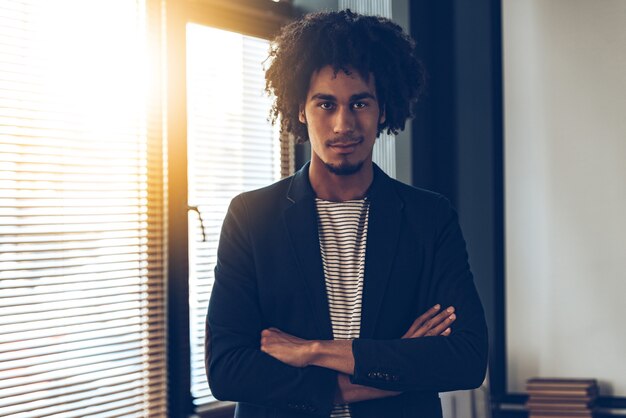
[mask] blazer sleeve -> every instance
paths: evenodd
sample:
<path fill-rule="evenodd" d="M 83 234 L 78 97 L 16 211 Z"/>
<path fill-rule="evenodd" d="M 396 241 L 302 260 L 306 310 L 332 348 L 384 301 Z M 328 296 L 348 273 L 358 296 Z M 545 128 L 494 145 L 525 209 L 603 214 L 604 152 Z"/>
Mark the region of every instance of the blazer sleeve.
<path fill-rule="evenodd" d="M 389 390 L 404 391 L 414 390 L 447 391 L 469 389 L 480 386 L 484 379 L 487 365 L 488 343 L 487 329 L 483 309 L 470 272 L 465 244 L 456 214 L 447 199 L 440 197 L 437 204 L 436 221 L 431 267 L 435 303 L 440 303 L 443 308 L 453 305 L 458 319 L 452 324 L 452 332 L 448 337 L 441 336 L 391 340 L 356 339 L 352 346 L 355 362 L 355 370 L 351 379 L 353 383 Z"/>
<path fill-rule="evenodd" d="M 207 333 L 205 357 L 209 384 L 213 395 L 218 399 L 249 403 L 264 406 L 329 416 L 337 384 L 337 375 L 334 371 L 317 367 L 298 368 L 287 365 L 260 351 L 260 334 L 263 328 L 263 321 L 259 305 L 256 281 L 254 252 L 251 244 L 245 198 L 242 194 L 232 201 L 222 227 L 215 270 L 215 281 L 210 300 L 206 325 Z"/>

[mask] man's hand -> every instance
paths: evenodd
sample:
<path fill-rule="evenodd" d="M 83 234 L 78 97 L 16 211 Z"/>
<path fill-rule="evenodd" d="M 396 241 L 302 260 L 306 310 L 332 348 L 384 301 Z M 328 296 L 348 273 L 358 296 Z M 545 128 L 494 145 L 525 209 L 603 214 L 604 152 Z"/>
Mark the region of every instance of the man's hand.
<path fill-rule="evenodd" d="M 261 331 L 261 343 L 260 350 L 287 364 L 296 367 L 305 367 L 311 364 L 309 360 L 312 354 L 314 341 L 305 340 L 286 333 L 276 328 L 269 328 Z"/>
<path fill-rule="evenodd" d="M 415 338 L 427 336 L 448 336 L 451 332 L 450 324 L 456 319 L 456 315 L 454 313 L 455 308 L 451 306 L 442 312 L 440 312 L 440 306 L 438 303 L 416 319 L 408 330 L 401 338 Z"/>
<path fill-rule="evenodd" d="M 453 306 L 448 308 L 440 313 L 440 305 L 435 305 L 415 320 L 409 329 L 402 337 L 403 339 L 410 338 L 416 338 L 428 336 L 449 336 L 451 332 L 450 324 L 456 319 Z M 340 404 L 347 404 L 366 400 L 375 399 L 399 395 L 402 392 L 382 390 L 375 388 L 353 384 L 350 382 L 349 377 L 345 374 L 340 373 L 338 376 L 338 384 L 337 391 L 335 395 L 335 403 Z"/>

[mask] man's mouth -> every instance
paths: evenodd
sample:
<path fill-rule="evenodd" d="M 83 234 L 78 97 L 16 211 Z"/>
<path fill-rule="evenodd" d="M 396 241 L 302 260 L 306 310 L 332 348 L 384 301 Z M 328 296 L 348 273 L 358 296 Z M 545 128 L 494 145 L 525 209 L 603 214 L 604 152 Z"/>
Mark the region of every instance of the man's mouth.
<path fill-rule="evenodd" d="M 350 152 L 354 150 L 363 140 L 362 136 L 361 138 L 357 138 L 337 140 L 329 141 L 328 146 L 340 152 Z"/>

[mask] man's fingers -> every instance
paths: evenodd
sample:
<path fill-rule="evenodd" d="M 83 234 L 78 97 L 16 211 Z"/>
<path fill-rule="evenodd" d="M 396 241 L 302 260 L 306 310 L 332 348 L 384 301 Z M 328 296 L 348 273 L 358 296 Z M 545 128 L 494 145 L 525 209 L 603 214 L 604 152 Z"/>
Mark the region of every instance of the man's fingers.
<path fill-rule="evenodd" d="M 445 329 L 449 327 L 452 322 L 456 319 L 456 314 L 454 314 L 454 307 L 449 307 L 435 317 L 427 324 L 427 328 L 423 336 L 436 336 L 441 334 Z"/>
<path fill-rule="evenodd" d="M 456 314 L 452 314 L 447 317 L 440 323 L 434 327 L 429 330 L 425 335 L 428 336 L 449 335 L 451 331 L 450 326 L 456 318 Z M 443 334 L 446 333 L 448 334 Z"/>
<path fill-rule="evenodd" d="M 451 306 L 446 309 L 440 313 L 429 320 L 424 326 L 427 332 L 431 330 L 439 325 L 448 319 L 455 311 L 454 307 Z"/>
<path fill-rule="evenodd" d="M 269 344 L 270 344 L 276 340 L 277 338 L 281 333 L 280 329 L 275 328 L 271 327 L 273 328 L 268 328 L 261 331 L 261 336 L 260 340 L 261 346 L 262 351 L 266 351 L 263 349 Z"/>
<path fill-rule="evenodd" d="M 416 327 L 412 326 L 410 330 L 405 335 L 403 338 L 416 338 L 426 336 L 440 335 L 456 318 L 453 307 L 452 306 L 432 317 Z M 414 326 L 418 321 L 416 320 Z"/>
<path fill-rule="evenodd" d="M 436 305 L 432 307 L 423 314 L 418 317 L 413 323 L 409 329 L 403 336 L 402 338 L 414 338 L 412 337 L 424 323 L 430 319 L 435 316 L 440 309 L 440 305 L 436 303 Z"/>
<path fill-rule="evenodd" d="M 270 327 L 270 328 L 263 329 L 261 332 L 261 336 L 274 336 L 285 335 L 285 333 L 279 329 L 274 327 Z"/>

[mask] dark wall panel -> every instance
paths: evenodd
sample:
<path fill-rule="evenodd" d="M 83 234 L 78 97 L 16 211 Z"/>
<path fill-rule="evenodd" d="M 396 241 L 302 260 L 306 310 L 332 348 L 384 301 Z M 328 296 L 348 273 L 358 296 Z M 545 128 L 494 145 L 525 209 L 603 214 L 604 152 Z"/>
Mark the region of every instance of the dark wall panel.
<path fill-rule="evenodd" d="M 500 2 L 491 0 L 460 1 L 439 1 L 419 0 L 411 3 L 411 28 L 429 77 L 426 95 L 420 104 L 413 125 L 413 184 L 445 194 L 458 209 L 460 222 L 466 238 L 473 274 L 485 308 L 490 334 L 490 375 L 492 382 L 492 394 L 495 401 L 503 394 L 504 370 L 499 366 L 504 349 L 503 318 L 503 261 L 502 116 L 502 94 Z"/>

